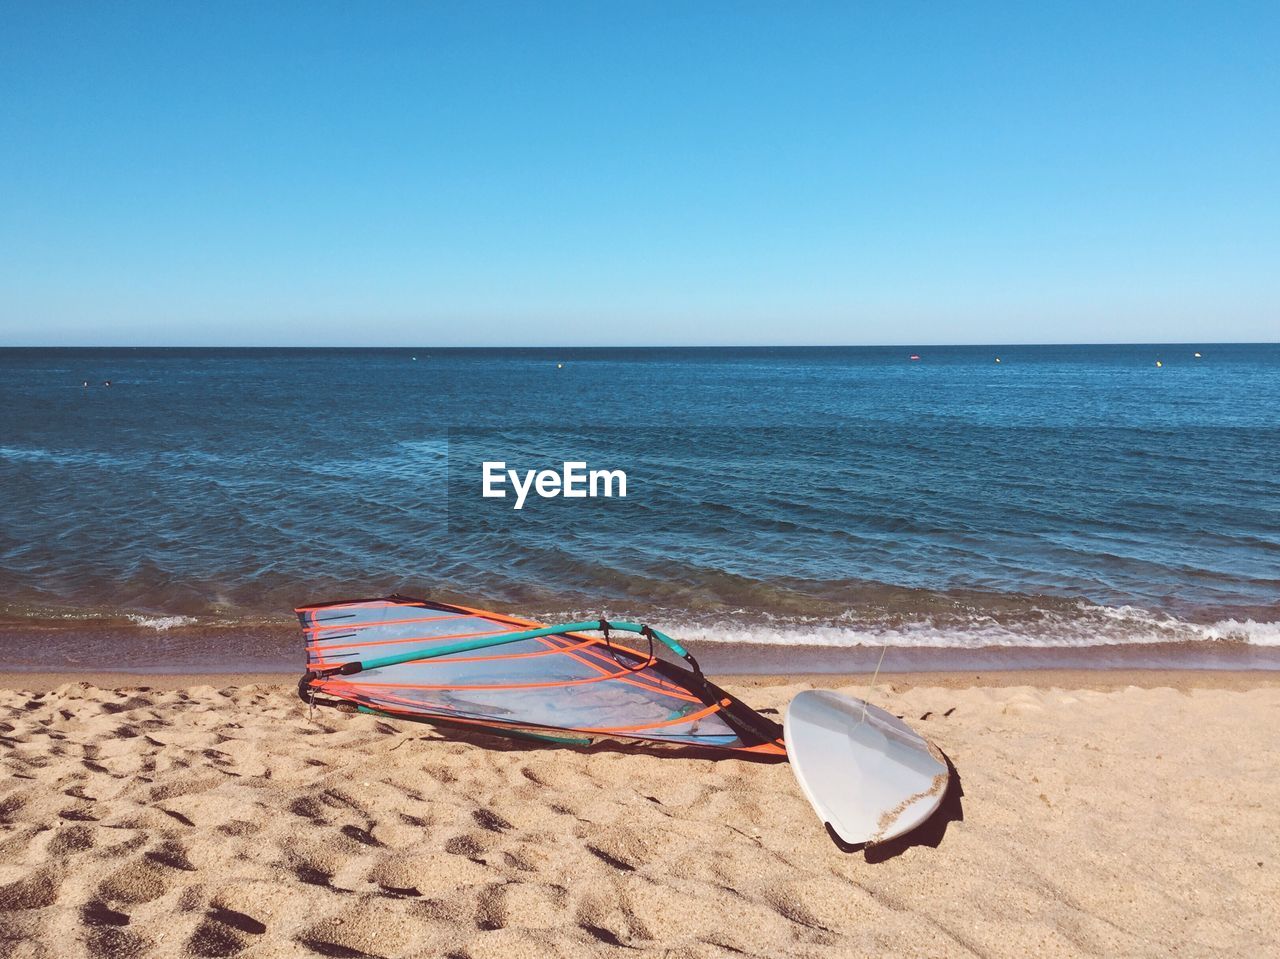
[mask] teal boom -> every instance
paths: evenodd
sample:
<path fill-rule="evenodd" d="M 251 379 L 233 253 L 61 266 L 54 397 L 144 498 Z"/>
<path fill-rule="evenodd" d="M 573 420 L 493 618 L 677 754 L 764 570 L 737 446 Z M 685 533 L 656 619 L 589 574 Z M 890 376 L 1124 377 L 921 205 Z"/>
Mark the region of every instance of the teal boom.
<path fill-rule="evenodd" d="M 664 644 L 679 656 L 690 660 L 688 652 L 675 640 L 663 633 L 641 624 L 626 622 L 609 622 L 596 620 L 556 625 L 494 636 L 483 637 L 417 649 L 404 654 L 383 657 L 362 662 L 349 662 L 331 671 L 346 675 L 364 671 L 504 645 L 530 639 L 573 632 L 615 630 L 651 636 Z"/>

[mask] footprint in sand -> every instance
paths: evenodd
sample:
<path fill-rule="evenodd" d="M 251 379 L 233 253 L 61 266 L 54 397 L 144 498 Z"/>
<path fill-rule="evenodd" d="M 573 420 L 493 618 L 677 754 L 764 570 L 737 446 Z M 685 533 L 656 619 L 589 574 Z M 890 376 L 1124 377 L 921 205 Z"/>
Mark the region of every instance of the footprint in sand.
<path fill-rule="evenodd" d="M 53 856 L 67 856 L 93 848 L 95 841 L 91 828 L 83 825 L 74 825 L 58 829 L 46 847 L 47 852 Z"/>
<path fill-rule="evenodd" d="M 180 844 L 175 841 L 165 841 L 159 848 L 146 852 L 145 856 L 148 860 L 170 868 L 182 871 L 194 872 L 197 868 L 190 860 L 186 849 Z"/>
<path fill-rule="evenodd" d="M 394 955 L 404 954 L 409 941 L 407 930 L 393 927 L 386 920 L 394 914 L 392 902 L 384 899 L 376 903 L 363 902 L 355 905 L 340 914 L 314 923 L 297 935 L 295 942 L 310 953 L 332 959 L 379 959 L 388 952 Z"/>
<path fill-rule="evenodd" d="M 82 923 L 88 926 L 111 926 L 118 927 L 130 925 L 130 917 L 125 913 L 113 909 L 100 900 L 94 899 L 85 904 L 80 911 L 80 918 Z"/>
<path fill-rule="evenodd" d="M 354 825 L 347 825 L 340 828 L 340 832 L 345 836 L 367 846 L 374 847 L 382 847 L 383 843 L 373 836 L 369 829 L 360 828 Z"/>
<path fill-rule="evenodd" d="M 58 812 L 59 817 L 65 820 L 76 822 L 96 822 L 99 818 L 91 812 L 89 807 L 81 805 L 76 807 L 65 809 Z"/>
<path fill-rule="evenodd" d="M 289 811 L 295 815 L 312 821 L 317 824 L 325 823 L 323 805 L 315 798 L 311 796 L 303 796 L 292 801 L 288 807 Z"/>
<path fill-rule="evenodd" d="M 475 821 L 483 828 L 490 831 L 499 833 L 504 832 L 512 828 L 511 823 L 491 810 L 482 807 L 473 811 L 472 815 Z"/>
<path fill-rule="evenodd" d="M 505 897 L 505 881 L 484 886 L 477 897 L 477 907 L 475 921 L 476 928 L 482 931 L 493 931 L 505 928 L 508 923 L 508 918 Z"/>
<path fill-rule="evenodd" d="M 123 928 L 113 926 L 91 927 L 84 942 L 91 959 L 124 959 L 145 954 L 150 942 L 143 937 Z"/>
<path fill-rule="evenodd" d="M 444 848 L 447 853 L 454 855 L 463 856 L 478 862 L 484 861 L 479 858 L 486 851 L 483 843 L 478 837 L 472 834 L 462 834 L 446 841 Z"/>
<path fill-rule="evenodd" d="M 172 881 L 171 874 L 162 866 L 146 858 L 140 858 L 124 866 L 102 881 L 98 887 L 98 895 L 106 902 L 136 904 L 150 902 L 164 895 L 169 889 Z"/>
<path fill-rule="evenodd" d="M 51 867 L 45 867 L 34 872 L 30 875 L 0 887 L 0 912 L 43 908 L 55 904 L 61 885 L 62 877 L 58 871 Z"/>
<path fill-rule="evenodd" d="M 195 956 L 216 959 L 233 956 L 249 947 L 256 937 L 266 933 L 266 925 L 246 914 L 227 909 L 214 907 L 199 924 L 187 942 L 188 951 Z"/>
<path fill-rule="evenodd" d="M 109 702 L 100 704 L 100 711 L 109 714 L 117 714 L 135 709 L 148 708 L 154 705 L 151 700 L 141 696 L 132 696 L 121 702 L 115 703 Z"/>

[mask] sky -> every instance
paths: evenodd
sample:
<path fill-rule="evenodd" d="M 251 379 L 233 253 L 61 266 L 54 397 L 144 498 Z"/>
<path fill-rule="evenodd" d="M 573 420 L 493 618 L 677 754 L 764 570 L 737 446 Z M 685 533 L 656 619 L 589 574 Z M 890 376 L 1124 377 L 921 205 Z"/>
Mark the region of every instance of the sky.
<path fill-rule="evenodd" d="M 878 3 L 738 2 L 92 3 L 0 1 L 0 345 L 638 345 L 1274 341 L 1280 337 L 1280 3 Z"/>

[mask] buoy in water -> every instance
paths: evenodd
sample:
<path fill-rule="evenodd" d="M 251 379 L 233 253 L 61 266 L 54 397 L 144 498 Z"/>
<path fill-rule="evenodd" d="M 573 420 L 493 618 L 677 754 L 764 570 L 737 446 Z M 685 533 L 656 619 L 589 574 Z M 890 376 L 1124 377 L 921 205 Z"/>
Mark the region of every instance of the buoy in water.
<path fill-rule="evenodd" d="M 1163 366 L 1162 361 L 1158 360 L 1155 361 L 1155 366 L 1159 368 Z"/>
<path fill-rule="evenodd" d="M 563 367 L 563 363 L 557 363 L 557 369 L 562 369 Z"/>

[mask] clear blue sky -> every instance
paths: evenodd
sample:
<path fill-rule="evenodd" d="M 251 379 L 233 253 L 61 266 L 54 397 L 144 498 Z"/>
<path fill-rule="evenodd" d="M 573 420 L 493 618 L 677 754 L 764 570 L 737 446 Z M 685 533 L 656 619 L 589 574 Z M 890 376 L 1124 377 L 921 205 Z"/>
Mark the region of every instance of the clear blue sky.
<path fill-rule="evenodd" d="M 1274 340 L 1280 335 L 1280 3 L 830 3 L 174 3 L 64 3 L 3 0 L 0 33 L 0 344 L 798 344 Z"/>

